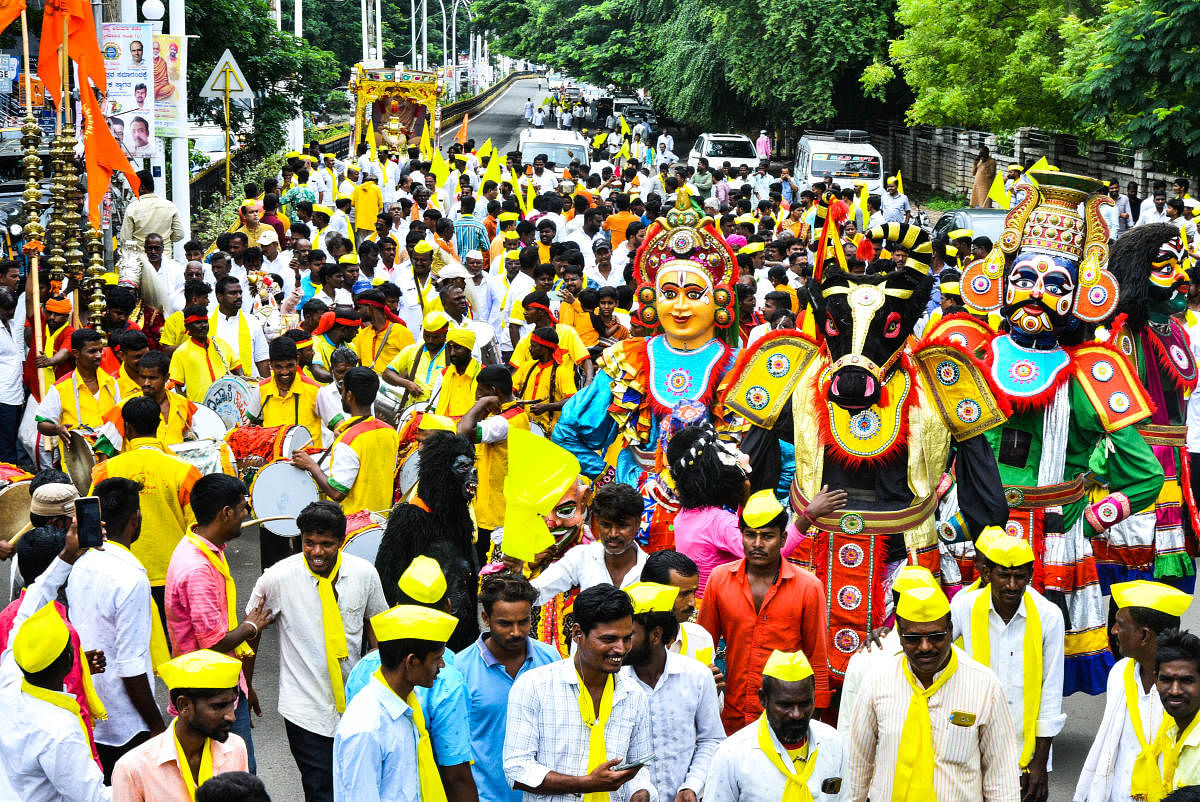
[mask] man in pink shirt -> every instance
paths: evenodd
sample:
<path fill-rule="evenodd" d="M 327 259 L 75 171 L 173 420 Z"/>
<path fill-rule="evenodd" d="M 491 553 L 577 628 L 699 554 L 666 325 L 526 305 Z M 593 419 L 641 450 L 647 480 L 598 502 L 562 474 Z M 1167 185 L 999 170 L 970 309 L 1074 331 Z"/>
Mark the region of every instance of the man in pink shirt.
<path fill-rule="evenodd" d="M 197 481 L 191 493 L 191 506 L 197 525 L 179 542 L 172 555 L 166 575 L 166 614 L 170 640 L 177 655 L 203 649 L 229 654 L 242 659 L 253 656 L 261 629 L 272 622 L 274 616 L 260 604 L 238 625 L 236 590 L 225 555 L 225 544 L 241 535 L 241 523 L 248 518 L 247 488 L 239 479 L 223 474 L 207 474 Z M 251 773 L 256 769 L 249 713 L 251 708 L 261 717 L 256 694 L 241 675 L 238 680 L 238 694 L 233 731 L 244 739 Z"/>
<path fill-rule="evenodd" d="M 237 716 L 234 708 L 240 697 L 241 661 L 210 650 L 199 650 L 160 664 L 158 670 L 169 690 L 170 703 L 179 711 L 177 717 L 165 731 L 136 747 L 118 760 L 113 773 L 113 802 L 177 802 L 195 799 L 195 790 L 211 777 L 227 772 L 247 770 L 247 749 L 242 739 L 231 731 Z"/>

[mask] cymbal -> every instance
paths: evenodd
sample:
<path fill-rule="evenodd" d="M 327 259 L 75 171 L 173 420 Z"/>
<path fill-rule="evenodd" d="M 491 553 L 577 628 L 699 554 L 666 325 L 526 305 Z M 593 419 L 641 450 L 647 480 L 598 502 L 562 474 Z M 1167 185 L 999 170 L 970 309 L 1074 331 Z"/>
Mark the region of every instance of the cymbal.
<path fill-rule="evenodd" d="M 30 481 L 23 481 L 7 485 L 0 489 L 0 523 L 0 537 L 5 537 L 15 544 L 17 537 L 24 534 L 24 530 L 17 531 L 23 522 L 29 528 L 33 528 L 28 524 L 31 504 L 31 494 L 29 490 Z"/>

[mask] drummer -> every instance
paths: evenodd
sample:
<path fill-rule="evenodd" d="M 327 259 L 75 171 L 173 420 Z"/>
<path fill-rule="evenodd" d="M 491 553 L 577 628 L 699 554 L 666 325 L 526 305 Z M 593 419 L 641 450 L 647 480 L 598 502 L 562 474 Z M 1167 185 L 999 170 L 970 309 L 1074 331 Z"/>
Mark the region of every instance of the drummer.
<path fill-rule="evenodd" d="M 242 369 L 236 352 L 231 346 L 218 338 L 209 336 L 210 324 L 207 307 L 192 305 L 184 309 L 185 330 L 189 338 L 172 354 L 169 372 L 169 378 L 174 388 L 183 387 L 188 399 L 198 403 L 203 401 L 211 385 L 218 379 L 228 374 L 243 376 Z"/>
<path fill-rule="evenodd" d="M 362 510 L 378 511 L 391 509 L 399 438 L 396 430 L 372 416 L 372 409 L 379 386 L 379 376 L 367 367 L 358 366 L 348 370 L 343 380 L 342 400 L 351 417 L 339 428 L 329 452 L 328 473 L 306 452 L 298 452 L 292 456 L 292 464 L 310 473 L 325 497 L 340 504 L 347 516 Z"/>
<path fill-rule="evenodd" d="M 462 417 L 474 405 L 476 398 L 476 378 L 481 368 L 480 364 L 472 355 L 476 338 L 475 331 L 467 327 L 453 326 L 447 335 L 447 343 L 445 347 L 447 366 L 443 369 L 440 387 L 434 411 L 438 415 L 447 416 L 456 420 Z"/>
<path fill-rule="evenodd" d="M 265 427 L 292 426 L 301 426 L 307 429 L 316 448 L 322 448 L 321 419 L 317 410 L 317 394 L 321 386 L 316 382 L 299 374 L 299 359 L 295 342 L 287 337 L 279 337 L 270 343 L 269 349 L 271 377 L 261 382 L 258 387 L 261 409 L 261 425 Z"/>
<path fill-rule="evenodd" d="M 382 291 L 378 289 L 369 289 L 359 294 L 355 301 L 361 318 L 367 323 L 354 338 L 353 344 L 362 364 L 373 369 L 377 373 L 382 373 L 402 349 L 415 343 L 414 338 L 402 319 L 389 307 Z"/>
<path fill-rule="evenodd" d="M 388 366 L 382 378 L 390 384 L 404 388 L 412 399 L 426 398 L 437 386 L 446 363 L 445 345 L 452 320 L 441 310 L 427 313 L 423 321 L 423 342 L 405 347 Z"/>
<path fill-rule="evenodd" d="M 281 336 L 291 339 L 295 342 L 298 356 L 299 371 L 301 375 L 316 381 L 312 372 L 313 358 L 313 343 L 311 334 L 303 329 L 295 328 L 284 332 Z"/>
<path fill-rule="evenodd" d="M 117 381 L 99 368 L 104 351 L 103 336 L 95 329 L 83 328 L 71 332 L 71 350 L 76 368 L 49 388 L 36 410 L 37 427 L 39 434 L 67 438 L 71 430 L 83 428 L 99 429 L 103 423 L 103 414 L 120 402 L 121 396 Z"/>
<path fill-rule="evenodd" d="M 197 405 L 182 394 L 167 391 L 170 358 L 162 351 L 148 351 L 139 362 L 140 387 L 138 394 L 152 398 L 159 404 L 161 417 L 156 436 L 164 445 L 171 446 L 184 442 L 192 427 L 193 417 Z M 125 450 L 124 424 L 120 406 L 114 406 L 104 417 L 105 422 L 100 430 L 100 436 L 94 448 L 96 452 L 110 457 Z"/>
<path fill-rule="evenodd" d="M 360 329 L 361 321 L 357 312 L 345 306 L 338 306 L 323 315 L 320 323 L 313 333 L 314 350 L 313 365 L 314 376 L 320 381 L 328 381 L 328 369 L 330 356 L 335 349 L 344 345 L 352 347 L 353 342 Z"/>
<path fill-rule="evenodd" d="M 143 331 L 131 329 L 114 336 L 111 340 L 113 351 L 120 361 L 120 367 L 116 372 L 111 374 L 116 381 L 120 390 L 121 397 L 127 399 L 141 394 L 141 379 L 139 369 L 140 359 L 149 351 L 149 340 Z"/>

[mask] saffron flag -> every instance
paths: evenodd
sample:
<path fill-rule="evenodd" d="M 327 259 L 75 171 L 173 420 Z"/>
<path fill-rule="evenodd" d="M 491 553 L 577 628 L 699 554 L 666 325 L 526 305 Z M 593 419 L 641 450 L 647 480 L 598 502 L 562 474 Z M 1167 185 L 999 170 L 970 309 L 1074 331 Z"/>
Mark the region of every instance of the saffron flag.
<path fill-rule="evenodd" d="M 25 0 L 12 0 L 5 4 L 0 4 L 0 30 L 6 29 L 11 23 L 17 19 L 26 8 L 26 4 Z"/>
<path fill-rule="evenodd" d="M 465 113 L 463 119 L 462 123 L 455 139 L 457 143 L 465 146 L 468 136 L 469 113 Z"/>
<path fill-rule="evenodd" d="M 140 182 L 133 168 L 118 142 L 114 138 L 100 110 L 99 104 L 91 88 L 85 86 L 81 94 L 84 120 L 83 139 L 88 189 L 88 220 L 92 228 L 100 228 L 100 205 L 109 188 L 112 176 L 118 170 L 124 173 L 135 194 L 140 194 Z"/>
<path fill-rule="evenodd" d="M 65 43 L 68 56 L 78 64 L 79 81 L 85 86 L 88 78 L 103 94 L 107 92 L 106 75 L 103 60 L 96 37 L 94 19 L 90 4 L 87 0 L 48 0 L 44 10 L 38 61 L 38 72 L 56 107 L 60 106 L 62 77 L 58 52 Z"/>

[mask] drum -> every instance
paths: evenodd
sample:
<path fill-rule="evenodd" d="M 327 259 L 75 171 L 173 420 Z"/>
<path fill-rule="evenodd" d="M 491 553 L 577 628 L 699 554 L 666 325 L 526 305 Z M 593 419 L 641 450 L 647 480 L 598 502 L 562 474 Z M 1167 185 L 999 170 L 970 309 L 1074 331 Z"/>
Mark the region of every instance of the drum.
<path fill-rule="evenodd" d="M 224 435 L 225 442 L 229 445 L 237 464 L 239 474 L 247 483 L 253 478 L 254 472 L 271 462 L 289 459 L 297 451 L 309 445 L 313 441 L 306 427 L 296 426 L 262 427 L 256 426 L 240 426 Z"/>
<path fill-rule="evenodd" d="M 417 401 L 409 405 L 398 415 L 396 429 L 403 432 L 408 425 L 413 416 L 420 412 L 426 412 L 429 408 L 429 402 L 425 401 Z"/>
<path fill-rule="evenodd" d="M 405 502 L 410 499 L 411 494 L 415 492 L 419 477 L 420 451 L 417 447 L 407 456 L 399 466 L 397 471 L 396 484 L 399 495 L 399 501 Z"/>
<path fill-rule="evenodd" d="M 225 466 L 233 464 L 232 453 L 227 444 L 221 440 L 210 440 L 206 439 L 186 442 L 169 446 L 176 456 L 194 466 L 203 475 L 226 472 Z"/>
<path fill-rule="evenodd" d="M 69 432 L 69 439 L 63 444 L 65 452 L 63 461 L 66 472 L 81 494 L 86 495 L 91 487 L 92 479 L 92 470 L 97 462 L 92 445 L 94 437 L 77 429 Z"/>
<path fill-rule="evenodd" d="M 246 425 L 252 417 L 257 417 L 261 411 L 261 401 L 256 387 L 247 379 L 232 374 L 228 374 L 218 379 L 211 385 L 204 398 L 203 405 L 217 413 L 224 423 L 227 430 Z"/>
<path fill-rule="evenodd" d="M 373 511 L 363 510 L 347 516 L 346 531 L 346 540 L 342 548 L 343 552 L 360 557 L 374 564 L 381 542 L 384 531 L 385 521 L 383 516 Z"/>
<path fill-rule="evenodd" d="M 250 500 L 256 517 L 288 516 L 287 520 L 267 521 L 262 523 L 262 527 L 273 534 L 284 537 L 291 537 L 300 534 L 294 519 L 308 504 L 319 500 L 319 488 L 308 472 L 293 466 L 287 461 L 275 461 L 258 471 L 250 487 Z"/>
<path fill-rule="evenodd" d="M 193 413 L 190 430 L 197 440 L 223 440 L 227 431 L 225 423 L 217 413 L 203 405 L 198 405 Z"/>
<path fill-rule="evenodd" d="M 393 388 L 385 383 L 381 383 L 373 407 L 374 416 L 394 427 L 396 427 L 399 420 L 400 406 L 403 391 Z"/>
<path fill-rule="evenodd" d="M 29 523 L 29 516 L 31 504 L 30 482 L 25 480 L 10 483 L 0 488 L 0 539 L 9 540 L 22 528 Z M 1 462 L 0 467 L 15 467 Z"/>

